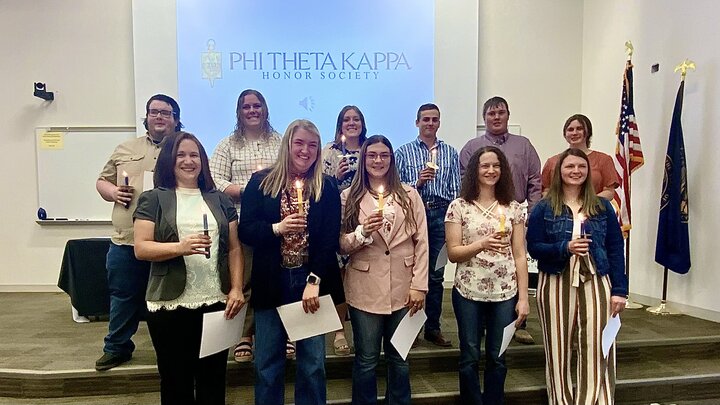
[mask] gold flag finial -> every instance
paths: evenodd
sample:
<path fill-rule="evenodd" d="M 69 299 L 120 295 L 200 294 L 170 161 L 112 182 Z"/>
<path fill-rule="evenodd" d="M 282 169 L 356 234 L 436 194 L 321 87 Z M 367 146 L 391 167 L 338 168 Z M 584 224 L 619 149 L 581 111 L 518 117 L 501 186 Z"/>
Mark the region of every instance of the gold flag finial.
<path fill-rule="evenodd" d="M 685 59 L 684 61 L 675 67 L 674 72 L 676 72 L 680 71 L 682 80 L 684 80 L 686 76 L 688 69 L 695 70 L 696 66 L 694 62 L 688 59 Z"/>
<path fill-rule="evenodd" d="M 625 51 L 627 55 L 627 60 L 630 61 L 632 57 L 634 50 L 634 48 L 631 41 L 629 40 L 625 42 Z"/>

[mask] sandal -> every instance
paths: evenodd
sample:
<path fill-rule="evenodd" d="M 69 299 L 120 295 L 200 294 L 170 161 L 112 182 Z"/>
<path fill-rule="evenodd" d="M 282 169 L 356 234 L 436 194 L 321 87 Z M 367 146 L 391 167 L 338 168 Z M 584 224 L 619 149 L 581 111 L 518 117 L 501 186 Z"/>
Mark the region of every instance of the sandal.
<path fill-rule="evenodd" d="M 337 356 L 347 356 L 351 354 L 351 350 L 345 337 L 342 338 L 336 338 L 333 345 L 334 347 L 334 354 Z"/>
<path fill-rule="evenodd" d="M 294 360 L 296 356 L 296 351 L 295 344 L 292 342 L 288 340 L 286 344 L 286 358 L 290 360 Z"/>
<path fill-rule="evenodd" d="M 251 342 L 243 341 L 236 345 L 234 352 L 234 360 L 239 363 L 251 362 L 254 360 L 253 347 Z"/>

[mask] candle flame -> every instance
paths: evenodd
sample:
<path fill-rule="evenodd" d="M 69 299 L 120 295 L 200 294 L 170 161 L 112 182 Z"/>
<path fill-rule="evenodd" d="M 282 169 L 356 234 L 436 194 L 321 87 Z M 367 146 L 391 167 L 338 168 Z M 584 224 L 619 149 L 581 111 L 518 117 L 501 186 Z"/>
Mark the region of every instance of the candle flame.
<path fill-rule="evenodd" d="M 257 171 L 259 171 L 263 170 L 263 166 L 259 164 L 257 166 Z"/>
<path fill-rule="evenodd" d="M 299 179 L 295 181 L 295 187 L 298 189 L 302 189 L 303 187 L 303 182 Z"/>
<path fill-rule="evenodd" d="M 123 177 L 128 177 L 128 175 L 126 171 L 123 171 L 122 174 Z"/>
<path fill-rule="evenodd" d="M 384 186 L 382 185 L 381 184 L 378 188 L 378 192 L 379 194 L 383 194 L 384 192 Z"/>
<path fill-rule="evenodd" d="M 578 215 L 578 219 L 582 224 L 586 219 L 586 218 L 584 214 L 583 213 L 579 213 Z"/>
<path fill-rule="evenodd" d="M 342 135 L 341 138 L 341 142 L 344 143 L 346 142 L 346 139 L 345 135 Z"/>
<path fill-rule="evenodd" d="M 203 205 L 205 204 L 201 205 L 201 212 L 204 216 L 207 213 L 205 205 Z"/>

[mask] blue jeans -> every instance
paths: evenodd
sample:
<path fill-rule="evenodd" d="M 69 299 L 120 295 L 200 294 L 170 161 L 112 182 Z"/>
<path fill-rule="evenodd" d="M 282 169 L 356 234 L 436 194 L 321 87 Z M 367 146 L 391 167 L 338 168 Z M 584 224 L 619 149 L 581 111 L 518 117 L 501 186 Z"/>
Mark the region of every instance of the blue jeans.
<path fill-rule="evenodd" d="M 353 365 L 352 405 L 377 404 L 376 368 L 379 360 L 381 348 L 381 341 L 384 348 L 387 367 L 387 376 L 386 403 L 390 405 L 411 403 L 411 394 L 408 362 L 403 360 L 390 341 L 398 325 L 408 311 L 408 308 L 403 308 L 386 315 L 366 312 L 349 306 L 355 349 L 355 357 Z"/>
<path fill-rule="evenodd" d="M 504 403 L 504 384 L 507 372 L 504 355 L 498 356 L 502 342 L 503 328 L 516 318 L 515 308 L 517 301 L 517 295 L 509 300 L 498 302 L 486 302 L 469 300 L 461 296 L 455 288 L 452 292 L 452 301 L 457 321 L 460 346 L 459 379 L 461 403 L 470 404 L 500 405 Z M 487 334 L 485 344 L 484 393 L 481 393 L 481 388 L 478 376 L 479 372 L 480 344 L 485 330 Z"/>
<path fill-rule="evenodd" d="M 276 405 L 284 403 L 286 348 L 287 335 L 277 310 L 273 309 L 255 309 L 255 405 Z M 323 334 L 296 342 L 296 363 L 295 404 L 300 405 L 326 404 L 325 345 L 325 338 Z M 281 289 L 283 304 L 300 301 L 306 284 L 306 277 L 310 273 L 306 267 L 291 269 L 283 269 L 280 278 L 277 282 L 277 288 Z"/>
<path fill-rule="evenodd" d="M 425 324 L 425 333 L 426 335 L 440 331 L 440 320 L 442 309 L 444 273 L 445 269 L 444 266 L 438 269 L 435 269 L 439 253 L 445 243 L 445 228 L 444 221 L 447 209 L 447 206 L 433 209 L 426 209 L 426 213 L 429 239 L 429 260 L 428 283 L 428 290 L 425 303 L 425 310 L 427 317 Z"/>
<path fill-rule="evenodd" d="M 106 258 L 107 279 L 110 296 L 109 331 L 104 340 L 104 352 L 119 355 L 130 355 L 134 351 L 135 346 L 131 339 L 138 329 L 139 322 L 145 315 L 147 311 L 145 296 L 150 270 L 150 262 L 139 260 L 135 258 L 133 246 L 123 245 L 116 245 L 111 243 Z"/>

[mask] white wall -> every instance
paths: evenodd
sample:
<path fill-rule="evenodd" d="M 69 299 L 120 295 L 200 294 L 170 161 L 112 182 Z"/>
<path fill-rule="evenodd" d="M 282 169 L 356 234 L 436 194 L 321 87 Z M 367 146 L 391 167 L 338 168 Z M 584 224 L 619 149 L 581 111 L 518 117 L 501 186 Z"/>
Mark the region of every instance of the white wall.
<path fill-rule="evenodd" d="M 0 9 L 0 74 L 3 94 L 0 98 L 0 121 L 3 126 L 0 136 L 4 152 L 2 176 L 0 220 L 0 290 L 46 289 L 57 283 L 64 245 L 66 239 L 110 235 L 110 226 L 69 226 L 41 227 L 35 223 L 37 207 L 36 170 L 34 128 L 40 126 L 133 126 L 138 121 L 134 118 L 131 19 L 130 0 L 79 0 L 67 1 L 43 0 L 3 0 Z M 47 82 L 48 90 L 55 92 L 55 101 L 48 103 L 32 95 L 34 81 Z"/>
<path fill-rule="evenodd" d="M 681 276 L 671 272 L 669 277 L 668 300 L 685 310 L 701 309 L 715 312 L 714 319 L 720 320 L 720 300 L 716 299 L 720 285 L 715 256 L 718 244 L 714 230 L 720 229 L 720 216 L 716 213 L 720 202 L 720 160 L 716 155 L 720 147 L 719 81 L 720 49 L 720 29 L 717 18 L 720 13 L 720 3 L 713 0 L 682 2 L 667 0 L 585 0 L 584 9 L 582 111 L 588 114 L 593 121 L 598 148 L 611 149 L 615 145 L 614 131 L 619 112 L 622 74 L 625 60 L 624 42 L 630 38 L 634 44 L 635 106 L 645 163 L 633 176 L 633 227 L 631 241 L 631 292 L 639 296 L 660 298 L 662 290 L 662 268 L 654 262 L 660 192 L 671 116 L 680 77 L 672 69 L 686 58 L 694 59 L 699 69 L 689 73 L 686 82 L 683 116 L 684 139 L 688 164 L 691 256 L 693 265 L 688 275 Z M 650 68 L 653 63 L 660 63 L 660 72 L 651 75 Z"/>
<path fill-rule="evenodd" d="M 581 93 L 583 8 L 580 0 L 554 0 L 536 1 L 514 0 L 481 0 L 480 4 L 479 21 L 478 123 L 483 123 L 482 104 L 489 98 L 496 95 L 502 96 L 508 101 L 510 110 L 510 123 L 521 124 L 522 134 L 530 139 L 536 148 L 543 162 L 566 146 L 562 133 L 562 125 L 565 119 L 580 110 Z"/>

